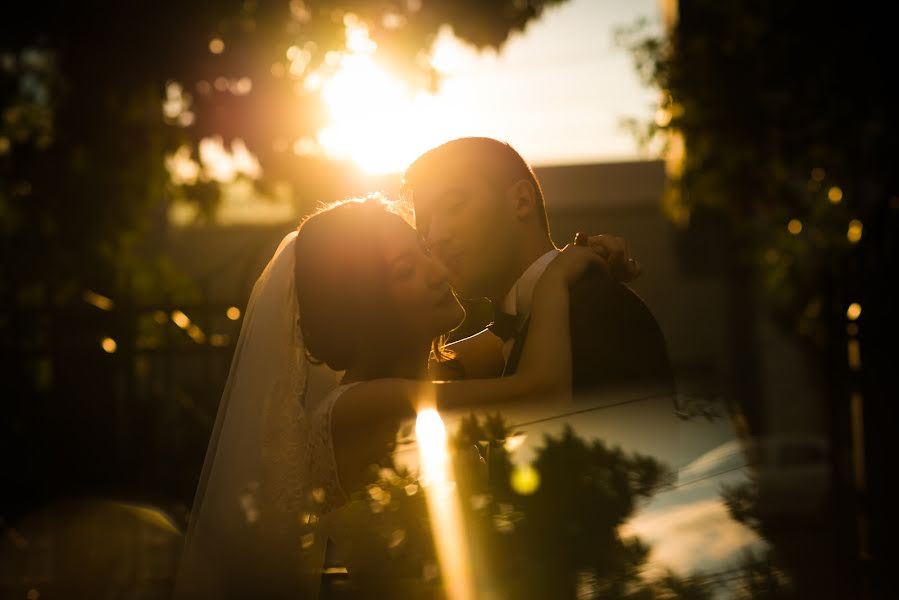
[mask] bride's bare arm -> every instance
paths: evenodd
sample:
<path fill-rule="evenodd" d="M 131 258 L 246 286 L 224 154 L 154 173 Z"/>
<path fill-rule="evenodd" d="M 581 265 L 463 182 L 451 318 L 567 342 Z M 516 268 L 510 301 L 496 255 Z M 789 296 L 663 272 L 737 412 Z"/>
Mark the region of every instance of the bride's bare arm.
<path fill-rule="evenodd" d="M 333 421 L 339 427 L 372 422 L 379 419 L 407 418 L 426 406 L 444 410 L 515 401 L 568 401 L 571 391 L 571 365 L 568 288 L 590 264 L 598 264 L 602 259 L 588 248 L 568 247 L 549 266 L 539 280 L 535 290 L 528 334 L 516 374 L 507 377 L 448 381 L 425 382 L 400 379 L 381 379 L 361 383 L 344 392 L 334 409 Z"/>

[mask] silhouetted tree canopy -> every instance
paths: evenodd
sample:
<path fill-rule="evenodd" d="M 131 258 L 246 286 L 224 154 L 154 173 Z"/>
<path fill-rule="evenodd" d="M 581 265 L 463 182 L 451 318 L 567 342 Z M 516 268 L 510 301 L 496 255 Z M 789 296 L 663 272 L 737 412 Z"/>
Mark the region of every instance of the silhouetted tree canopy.
<path fill-rule="evenodd" d="M 705 251 L 701 259 L 710 264 L 717 260 L 734 272 L 739 295 L 748 339 L 756 335 L 754 297 L 762 299 L 767 314 L 806 345 L 822 387 L 832 442 L 836 531 L 842 531 L 838 549 L 850 563 L 860 554 L 887 556 L 893 541 L 883 533 L 896 518 L 887 502 L 893 432 L 884 424 L 896 422 L 895 398 L 899 390 L 893 357 L 899 329 L 895 286 L 888 282 L 899 266 L 899 175 L 894 162 L 899 153 L 899 112 L 895 111 L 893 66 L 897 57 L 891 12 L 882 3 L 866 2 L 850 6 L 811 2 L 679 0 L 676 19 L 665 36 L 646 35 L 642 25 L 622 32 L 621 41 L 632 49 L 639 73 L 661 92 L 656 120 L 643 126 L 642 139 L 665 143 L 670 182 L 664 201 L 668 212 Z M 849 447 L 863 440 L 850 429 L 850 397 L 863 412 L 864 442 L 865 463 L 859 470 L 869 476 L 864 492 L 855 489 L 856 467 L 848 466 Z M 740 399 L 754 429 L 764 426 L 757 413 L 762 389 L 752 390 L 754 376 L 738 387 L 751 389 Z M 869 513 L 872 536 L 868 550 L 856 549 L 855 511 Z M 734 261 L 721 260 L 705 235 L 710 231 Z M 859 566 L 857 572 L 880 572 L 889 580 L 889 560 L 880 567 Z M 750 349 L 740 362 L 754 360 Z"/>
<path fill-rule="evenodd" d="M 848 303 L 864 295 L 858 285 L 862 270 L 880 257 L 895 265 L 895 235 L 899 205 L 899 180 L 891 164 L 899 149 L 899 117 L 893 107 L 892 82 L 883 70 L 897 56 L 885 24 L 890 20 L 872 5 L 850 11 L 808 2 L 723 3 L 705 0 L 684 0 L 671 33 L 661 38 L 643 35 L 643 24 L 622 32 L 619 39 L 633 51 L 639 73 L 662 93 L 656 121 L 645 125 L 644 140 L 660 135 L 667 143 L 671 184 L 664 204 L 674 220 L 685 225 L 693 214 L 713 211 L 727 216 L 744 250 L 743 259 L 757 265 L 769 304 L 784 323 L 820 346 L 845 339 L 825 323 L 845 313 Z"/>

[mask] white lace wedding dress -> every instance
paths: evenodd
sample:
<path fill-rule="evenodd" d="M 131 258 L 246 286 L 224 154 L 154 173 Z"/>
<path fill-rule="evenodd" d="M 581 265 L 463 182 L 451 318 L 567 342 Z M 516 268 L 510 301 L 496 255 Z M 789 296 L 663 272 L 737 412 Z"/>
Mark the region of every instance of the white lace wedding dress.
<path fill-rule="evenodd" d="M 334 406 L 348 386 L 338 386 L 338 374 L 326 367 L 309 363 L 301 334 L 294 282 L 295 231 L 283 239 L 254 287 L 244 317 L 229 376 L 219 407 L 196 493 L 173 596 L 178 599 L 269 597 L 317 598 L 327 534 L 323 527 L 329 514 L 348 499 L 338 477 L 331 432 L 331 417 Z"/>
<path fill-rule="evenodd" d="M 308 415 L 309 423 L 309 432 L 307 448 L 303 456 L 304 464 L 303 470 L 306 474 L 306 481 L 301 483 L 307 493 L 318 506 L 312 505 L 323 514 L 327 514 L 344 504 L 348 498 L 339 478 L 331 428 L 331 419 L 334 407 L 342 394 L 357 383 L 350 383 L 338 387 L 325 397 L 317 407 Z"/>

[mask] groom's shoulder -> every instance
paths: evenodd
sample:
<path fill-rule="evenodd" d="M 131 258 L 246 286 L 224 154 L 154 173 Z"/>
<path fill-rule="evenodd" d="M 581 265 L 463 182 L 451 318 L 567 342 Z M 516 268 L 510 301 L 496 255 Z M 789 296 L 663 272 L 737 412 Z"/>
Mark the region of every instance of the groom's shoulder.
<path fill-rule="evenodd" d="M 662 384 L 668 389 L 673 389 L 674 383 L 665 339 L 660 326 L 643 299 L 626 285 L 614 280 L 599 268 L 589 271 L 570 288 L 570 312 L 572 347 L 575 351 L 573 367 L 576 381 L 583 385 L 618 382 L 646 384 Z"/>
<path fill-rule="evenodd" d="M 625 284 L 615 280 L 599 267 L 588 269 L 582 277 L 572 285 L 570 293 L 572 309 L 577 308 L 590 313 L 620 310 L 625 310 L 654 320 L 649 309 L 641 297 Z"/>

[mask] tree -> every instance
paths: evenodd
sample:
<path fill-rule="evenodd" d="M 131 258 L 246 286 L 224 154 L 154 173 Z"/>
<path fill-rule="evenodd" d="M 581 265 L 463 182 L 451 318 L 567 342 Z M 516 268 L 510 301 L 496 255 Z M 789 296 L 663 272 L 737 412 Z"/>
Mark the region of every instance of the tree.
<path fill-rule="evenodd" d="M 891 540 L 878 534 L 858 547 L 853 512 L 870 513 L 871 522 L 893 522 L 885 497 L 891 469 L 885 458 L 891 435 L 884 424 L 896 422 L 894 399 L 899 391 L 889 358 L 897 335 L 896 294 L 886 282 L 899 263 L 899 178 L 892 163 L 899 150 L 899 117 L 893 107 L 889 68 L 896 56 L 886 12 L 871 2 L 850 10 L 808 2 L 723 3 L 706 0 L 681 0 L 676 21 L 665 36 L 646 35 L 640 27 L 624 33 L 621 40 L 633 49 L 638 71 L 661 92 L 657 121 L 645 125 L 644 136 L 665 142 L 671 182 L 663 201 L 672 219 L 698 233 L 698 225 L 712 216 L 726 243 L 734 253 L 744 296 L 760 298 L 765 311 L 806 346 L 824 381 L 831 424 L 838 521 L 847 560 L 869 552 L 885 556 Z M 747 393 L 741 400 L 755 432 L 762 427 L 760 393 Z M 743 303 L 745 321 L 752 326 L 755 303 Z M 853 451 L 858 469 L 848 467 Z M 864 447 L 864 458 L 851 447 Z M 888 530 L 872 524 L 870 531 Z"/>

